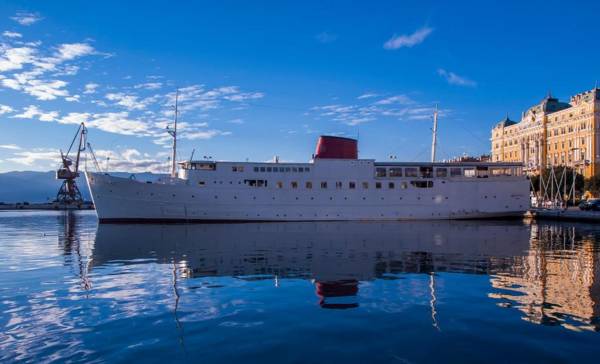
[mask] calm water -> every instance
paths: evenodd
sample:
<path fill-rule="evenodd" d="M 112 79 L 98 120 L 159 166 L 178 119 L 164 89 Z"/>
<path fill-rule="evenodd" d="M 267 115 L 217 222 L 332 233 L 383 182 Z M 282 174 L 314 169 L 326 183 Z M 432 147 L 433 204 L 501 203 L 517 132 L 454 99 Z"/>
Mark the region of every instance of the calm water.
<path fill-rule="evenodd" d="M 445 362 L 597 362 L 600 352 L 600 225 L 476 221 L 458 222 L 225 224 L 213 225 L 97 225 L 94 213 L 4 213 L 0 214 L 0 362 L 26 361 L 145 362 L 295 362 L 330 363 L 398 362 L 402 363 Z"/>

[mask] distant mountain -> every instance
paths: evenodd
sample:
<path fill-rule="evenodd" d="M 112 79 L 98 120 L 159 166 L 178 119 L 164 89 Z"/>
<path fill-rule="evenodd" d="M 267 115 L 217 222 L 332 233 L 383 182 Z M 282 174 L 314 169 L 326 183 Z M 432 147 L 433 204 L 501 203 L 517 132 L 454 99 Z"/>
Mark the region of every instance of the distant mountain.
<path fill-rule="evenodd" d="M 55 179 L 55 171 L 43 172 L 28 171 L 16 172 L 12 172 L 0 173 L 0 202 L 10 203 L 23 202 L 44 202 L 54 200 L 61 185 L 62 181 Z M 85 200 L 90 200 L 90 194 L 84 177 L 82 176 L 76 181 Z M 164 175 L 148 173 L 136 173 L 135 175 L 138 180 L 148 180 L 153 181 Z M 132 173 L 120 172 L 111 172 L 111 175 L 127 177 Z"/>

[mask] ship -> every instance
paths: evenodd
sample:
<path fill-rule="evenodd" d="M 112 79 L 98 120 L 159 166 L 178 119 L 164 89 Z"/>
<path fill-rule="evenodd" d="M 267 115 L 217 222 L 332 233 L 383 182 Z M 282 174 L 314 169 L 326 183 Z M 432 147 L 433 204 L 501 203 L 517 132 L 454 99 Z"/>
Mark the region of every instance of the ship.
<path fill-rule="evenodd" d="M 144 181 L 97 172 L 86 172 L 86 178 L 95 207 L 100 222 L 203 222 L 268 221 L 313 221 L 462 219 L 522 216 L 529 207 L 529 181 L 523 173 L 522 165 L 517 163 L 462 162 L 456 163 L 430 162 L 378 162 L 372 159 L 358 159 L 357 139 L 334 136 L 320 136 L 314 157 L 308 163 L 248 162 L 214 161 L 206 159 L 181 161 L 177 173 L 157 181 Z"/>

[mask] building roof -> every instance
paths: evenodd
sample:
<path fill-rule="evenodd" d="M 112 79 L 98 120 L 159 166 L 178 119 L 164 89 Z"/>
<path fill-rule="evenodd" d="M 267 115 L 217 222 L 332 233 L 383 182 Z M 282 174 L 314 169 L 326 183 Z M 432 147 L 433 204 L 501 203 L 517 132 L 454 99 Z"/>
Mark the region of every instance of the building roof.
<path fill-rule="evenodd" d="M 508 115 L 495 126 L 497 127 L 504 127 L 517 124 L 517 122 L 510 119 Z"/>

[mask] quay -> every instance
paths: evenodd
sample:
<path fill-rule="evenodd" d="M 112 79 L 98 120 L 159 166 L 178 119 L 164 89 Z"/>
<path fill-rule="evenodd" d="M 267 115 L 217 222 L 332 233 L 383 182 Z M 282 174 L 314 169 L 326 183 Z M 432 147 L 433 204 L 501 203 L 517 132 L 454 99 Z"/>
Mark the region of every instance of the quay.
<path fill-rule="evenodd" d="M 93 210 L 94 206 L 92 202 L 84 201 L 85 202 L 78 203 L 66 204 L 58 202 L 38 203 L 30 203 L 26 202 L 14 203 L 0 203 L 0 211 L 25 210 Z"/>
<path fill-rule="evenodd" d="M 600 222 L 600 211 L 585 211 L 581 210 L 576 207 L 572 207 L 567 209 L 553 208 L 555 209 L 543 208 L 532 208 L 525 213 L 525 218 L 538 219 L 567 220 L 576 221 L 596 222 Z"/>

